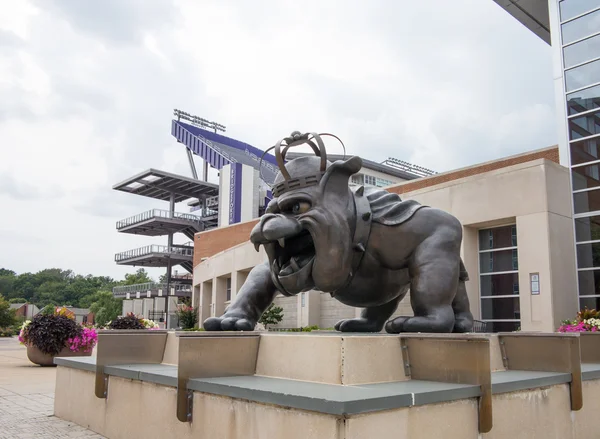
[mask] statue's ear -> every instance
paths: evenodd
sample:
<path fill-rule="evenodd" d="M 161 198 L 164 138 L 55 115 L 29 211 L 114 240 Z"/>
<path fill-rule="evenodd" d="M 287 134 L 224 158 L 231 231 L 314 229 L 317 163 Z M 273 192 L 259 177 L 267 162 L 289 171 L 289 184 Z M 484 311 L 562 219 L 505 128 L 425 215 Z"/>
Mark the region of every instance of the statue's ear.
<path fill-rule="evenodd" d="M 333 194 L 344 195 L 348 193 L 349 177 L 362 169 L 362 158 L 354 156 L 344 161 L 337 161 L 331 164 L 327 169 L 321 180 L 320 185 L 325 194 Z"/>
<path fill-rule="evenodd" d="M 274 199 L 271 199 L 267 206 L 265 210 L 266 213 L 279 213 L 280 211 L 278 203 L 276 198 L 272 198 Z"/>

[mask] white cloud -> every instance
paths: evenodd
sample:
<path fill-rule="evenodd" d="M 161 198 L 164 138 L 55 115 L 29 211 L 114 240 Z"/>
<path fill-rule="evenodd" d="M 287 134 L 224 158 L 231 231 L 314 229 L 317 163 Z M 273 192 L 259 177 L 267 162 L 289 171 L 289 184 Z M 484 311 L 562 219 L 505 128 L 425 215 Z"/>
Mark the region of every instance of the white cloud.
<path fill-rule="evenodd" d="M 31 271 L 53 266 L 119 277 L 129 269 L 114 265 L 113 253 L 164 240 L 117 234 L 114 221 L 165 204 L 115 192 L 112 185 L 149 167 L 190 175 L 184 150 L 170 135 L 170 119 L 174 107 L 226 124 L 229 135 L 263 149 L 295 129 L 333 132 L 344 140 L 349 152 L 379 161 L 392 156 L 441 171 L 555 144 L 556 136 L 550 48 L 490 0 L 425 0 L 421 2 L 261 0 L 257 2 L 205 0 L 106 0 L 102 2 L 79 2 L 63 0 L 23 0 L 0 4 L 0 200 L 3 214 L 0 221 L 2 247 L 19 250 L 0 253 L 0 265 L 19 271 Z"/>

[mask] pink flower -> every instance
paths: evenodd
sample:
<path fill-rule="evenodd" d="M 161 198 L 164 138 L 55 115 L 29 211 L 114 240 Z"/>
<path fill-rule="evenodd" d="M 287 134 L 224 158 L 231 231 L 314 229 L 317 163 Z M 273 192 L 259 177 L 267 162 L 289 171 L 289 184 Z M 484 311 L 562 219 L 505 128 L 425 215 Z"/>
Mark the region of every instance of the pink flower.
<path fill-rule="evenodd" d="M 82 351 L 87 353 L 92 351 L 94 347 L 97 343 L 97 334 L 95 330 L 91 328 L 83 327 L 81 334 L 67 340 L 67 344 L 70 350 L 74 352 Z"/>

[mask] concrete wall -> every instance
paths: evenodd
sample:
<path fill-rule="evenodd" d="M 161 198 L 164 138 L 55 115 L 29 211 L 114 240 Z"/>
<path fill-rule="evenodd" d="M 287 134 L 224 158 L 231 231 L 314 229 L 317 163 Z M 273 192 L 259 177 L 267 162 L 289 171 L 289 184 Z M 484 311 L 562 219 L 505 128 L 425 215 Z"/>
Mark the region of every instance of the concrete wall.
<path fill-rule="evenodd" d="M 294 328 L 298 327 L 298 301 L 297 297 L 287 297 L 282 295 L 278 295 L 274 301 L 275 306 L 281 307 L 283 310 L 283 319 L 280 323 L 276 325 L 272 325 L 272 328 Z"/>
<path fill-rule="evenodd" d="M 346 319 L 350 319 L 356 317 L 356 308 L 355 308 L 342 304 L 333 298 L 327 293 L 320 293 L 320 316 L 318 326 L 322 328 L 332 328 L 339 320 Z"/>
<path fill-rule="evenodd" d="M 554 331 L 563 319 L 573 317 L 577 311 L 576 282 L 573 232 L 569 204 L 569 174 L 567 169 L 550 160 L 539 158 L 499 168 L 487 164 L 492 169 L 484 173 L 475 172 L 471 175 L 429 186 L 415 181 L 392 187 L 389 191 L 400 192 L 403 199 L 414 199 L 425 205 L 442 209 L 456 216 L 464 225 L 462 256 L 470 277 L 467 286 L 471 308 L 476 318 L 481 318 L 479 272 L 478 229 L 516 224 L 518 245 L 521 329 L 531 331 Z M 278 327 L 290 327 L 295 317 L 297 327 L 315 325 L 331 328 L 339 319 L 355 317 L 360 311 L 341 304 L 325 294 L 310 292 L 305 297 L 305 308 L 301 306 L 301 296 L 291 299 L 278 298 L 276 302 L 285 309 L 283 322 Z M 194 285 L 206 285 L 223 276 L 238 276 L 241 269 L 246 273 L 254 266 L 266 260 L 263 248 L 258 254 L 248 241 L 201 261 L 194 269 Z M 220 236 L 226 243 L 233 234 L 226 228 L 197 235 L 199 240 L 207 240 L 219 245 Z M 531 273 L 540 273 L 540 295 L 531 295 L 530 278 Z M 413 315 L 408 294 L 394 315 Z M 243 234 L 247 238 L 255 222 L 242 224 L 235 233 Z M 418 183 L 423 187 L 410 191 L 403 190 Z M 557 151 L 550 149 L 538 154 L 553 154 Z M 217 296 L 212 294 L 210 302 L 214 304 Z M 202 317 L 209 315 L 202 310 Z M 293 312 L 294 299 L 297 307 Z M 209 297 L 201 292 L 200 297 Z"/>

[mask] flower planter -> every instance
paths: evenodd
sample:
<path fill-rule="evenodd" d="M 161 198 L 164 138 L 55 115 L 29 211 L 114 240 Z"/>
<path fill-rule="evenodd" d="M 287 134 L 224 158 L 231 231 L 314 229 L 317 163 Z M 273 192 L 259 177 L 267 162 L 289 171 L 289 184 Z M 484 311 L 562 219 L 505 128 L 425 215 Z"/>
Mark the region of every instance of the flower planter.
<path fill-rule="evenodd" d="M 33 346 L 27 346 L 27 354 L 28 358 L 31 362 L 40 366 L 47 367 L 55 367 L 53 360 L 55 356 L 43 353 L 37 347 Z M 63 357 L 86 356 L 92 356 L 92 351 L 88 352 L 78 351 L 80 352 L 75 352 L 71 351 L 68 347 L 64 347 L 59 353 L 56 357 Z"/>

